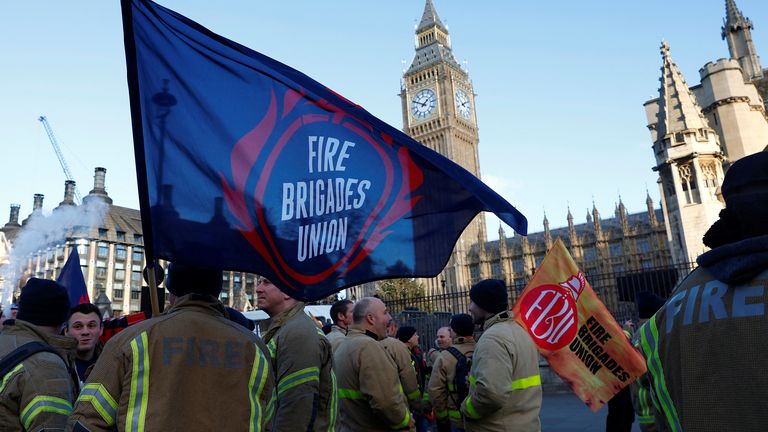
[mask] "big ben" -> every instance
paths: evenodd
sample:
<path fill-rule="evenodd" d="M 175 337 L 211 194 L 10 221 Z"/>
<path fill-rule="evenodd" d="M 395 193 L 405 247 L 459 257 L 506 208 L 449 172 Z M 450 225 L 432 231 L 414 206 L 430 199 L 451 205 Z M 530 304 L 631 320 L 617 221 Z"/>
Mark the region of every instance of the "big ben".
<path fill-rule="evenodd" d="M 404 132 L 423 144 L 457 163 L 476 176 L 480 177 L 478 146 L 479 142 L 475 104 L 475 96 L 469 75 L 454 58 L 447 28 L 440 19 L 431 0 L 426 0 L 424 12 L 416 30 L 416 51 L 413 61 L 403 76 L 400 96 L 402 103 Z M 483 215 L 478 215 L 468 225 L 455 245 L 454 250 L 444 270 L 438 277 L 424 280 L 427 295 L 468 290 L 477 275 L 470 275 L 465 262 L 467 253 L 473 244 L 484 244 L 486 240 L 486 231 Z"/>

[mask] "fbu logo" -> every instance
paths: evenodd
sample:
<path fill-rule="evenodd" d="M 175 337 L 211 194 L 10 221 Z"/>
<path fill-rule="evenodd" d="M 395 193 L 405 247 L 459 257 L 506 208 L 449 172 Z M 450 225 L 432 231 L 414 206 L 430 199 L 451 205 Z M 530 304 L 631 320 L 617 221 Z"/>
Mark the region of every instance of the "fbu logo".
<path fill-rule="evenodd" d="M 580 273 L 559 285 L 547 284 L 538 286 L 529 291 L 522 300 L 520 311 L 522 318 L 535 342 L 540 347 L 552 351 L 560 349 L 568 345 L 576 335 L 578 318 L 576 306 L 576 302 L 585 285 L 584 276 Z"/>

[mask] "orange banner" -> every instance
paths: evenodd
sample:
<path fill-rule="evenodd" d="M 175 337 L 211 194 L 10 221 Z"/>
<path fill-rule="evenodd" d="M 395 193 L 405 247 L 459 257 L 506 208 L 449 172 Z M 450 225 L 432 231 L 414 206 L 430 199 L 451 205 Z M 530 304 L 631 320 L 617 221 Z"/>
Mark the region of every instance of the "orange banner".
<path fill-rule="evenodd" d="M 560 376 L 592 411 L 598 411 L 604 404 L 624 387 L 646 372 L 644 359 L 632 346 L 624 332 L 604 305 L 598 298 L 559 237 L 545 257 L 529 283 L 512 309 L 515 319 L 528 331 L 542 356 L 546 358 L 552 370 Z"/>

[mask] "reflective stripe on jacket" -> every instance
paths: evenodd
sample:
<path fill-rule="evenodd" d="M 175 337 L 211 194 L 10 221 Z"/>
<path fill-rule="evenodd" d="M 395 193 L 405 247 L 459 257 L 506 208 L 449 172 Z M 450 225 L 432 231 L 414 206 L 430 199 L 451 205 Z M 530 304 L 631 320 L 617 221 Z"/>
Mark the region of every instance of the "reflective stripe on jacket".
<path fill-rule="evenodd" d="M 127 328 L 112 338 L 106 345 L 75 405 L 68 425 L 76 430 L 99 431 L 229 430 L 256 432 L 264 430 L 268 415 L 266 408 L 275 383 L 266 347 L 255 334 L 226 318 L 223 305 L 213 297 L 191 294 L 179 298 L 174 306 L 163 315 Z"/>
<path fill-rule="evenodd" d="M 401 388 L 396 365 L 373 334 L 353 325 L 334 355 L 334 362 L 337 374 L 340 400 L 339 413 L 339 431 L 344 432 L 375 431 L 388 431 L 407 428 L 411 418 L 406 399 Z"/>
<path fill-rule="evenodd" d="M 442 350 L 434 362 L 432 372 L 428 386 L 428 391 L 436 416 L 438 420 L 449 419 L 452 424 L 459 429 L 464 427 L 459 408 L 462 401 L 459 399 L 458 390 L 455 386 L 454 382 L 456 374 L 456 368 L 458 361 L 455 356 L 446 350 Z M 467 340 L 463 337 L 458 337 L 452 346 L 468 358 L 471 358 L 476 345 L 474 339 Z"/>
<path fill-rule="evenodd" d="M 322 332 L 304 312 L 304 303 L 298 302 L 288 310 L 273 317 L 264 337 L 272 357 L 272 362 L 276 375 L 277 390 L 274 405 L 274 418 L 270 427 L 273 432 L 306 431 L 334 431 L 338 408 L 336 378 L 333 369 L 333 356 L 330 343 Z"/>
<path fill-rule="evenodd" d="M 541 430 L 539 415 L 542 399 L 542 391 L 538 363 L 539 355 L 529 335 L 512 317 L 511 311 L 504 311 L 488 319 L 484 325 L 484 331 L 476 344 L 470 374 L 470 389 L 469 394 L 462 404 L 461 409 L 467 431 L 507 431 L 513 424 L 515 431 L 528 432 Z"/>
<path fill-rule="evenodd" d="M 0 358 L 29 342 L 38 341 L 54 347 L 63 357 L 47 352 L 40 352 L 32 355 L 13 368 L 4 376 L 0 378 L 0 429 L 4 432 L 51 430 L 63 430 L 70 414 L 78 389 L 78 381 L 71 362 L 77 343 L 75 338 L 48 334 L 42 331 L 35 325 L 21 320 L 14 320 L 5 325 L 0 336 Z M 70 363 L 66 365 L 62 357 Z"/>

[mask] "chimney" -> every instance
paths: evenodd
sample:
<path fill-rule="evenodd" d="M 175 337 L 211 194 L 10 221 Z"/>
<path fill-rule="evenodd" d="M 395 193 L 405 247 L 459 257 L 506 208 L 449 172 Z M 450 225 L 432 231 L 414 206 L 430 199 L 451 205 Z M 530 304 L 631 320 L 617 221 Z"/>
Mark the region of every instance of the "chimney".
<path fill-rule="evenodd" d="M 20 205 L 18 204 L 11 204 L 10 209 L 10 215 L 8 223 L 7 222 L 6 227 L 11 226 L 19 227 L 20 226 L 19 221 Z"/>
<path fill-rule="evenodd" d="M 8 218 L 8 223 L 3 227 L 3 231 L 11 230 L 16 229 L 22 227 L 19 224 L 19 210 L 21 206 L 17 204 L 11 204 L 11 217 Z"/>
<path fill-rule="evenodd" d="M 105 182 L 106 168 L 100 167 L 95 168 L 94 181 L 94 189 L 89 194 L 102 194 L 106 195 Z"/>
<path fill-rule="evenodd" d="M 36 212 L 40 212 L 42 211 L 44 196 L 43 194 L 34 194 L 33 209 L 33 213 Z"/>
<path fill-rule="evenodd" d="M 108 204 L 112 204 L 112 199 L 108 195 L 105 188 L 105 182 L 106 168 L 100 167 L 95 168 L 94 181 L 94 187 L 87 196 L 83 198 L 83 203 L 87 203 L 90 199 L 100 199 Z"/>
<path fill-rule="evenodd" d="M 22 221 L 22 226 L 26 226 L 28 222 L 34 218 L 42 216 L 42 211 L 44 195 L 42 194 L 34 194 L 33 210 L 27 218 Z"/>
<path fill-rule="evenodd" d="M 76 182 L 72 180 L 65 180 L 65 188 L 64 197 L 63 201 L 59 203 L 59 207 L 63 206 L 72 205 L 76 205 L 74 200 L 75 192 Z"/>

